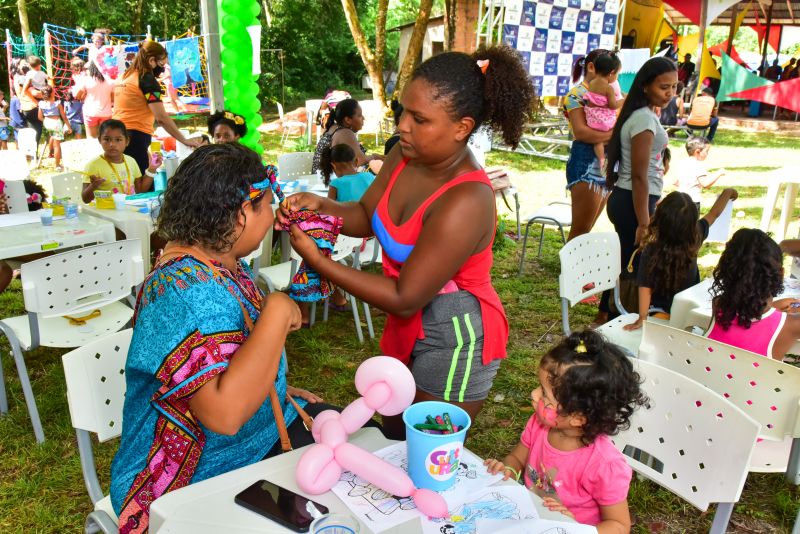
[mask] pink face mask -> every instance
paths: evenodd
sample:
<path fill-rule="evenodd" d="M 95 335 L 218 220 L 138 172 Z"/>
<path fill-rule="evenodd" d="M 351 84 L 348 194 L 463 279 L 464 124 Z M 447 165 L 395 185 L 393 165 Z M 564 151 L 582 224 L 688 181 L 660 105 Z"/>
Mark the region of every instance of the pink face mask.
<path fill-rule="evenodd" d="M 536 408 L 536 412 L 539 418 L 543 425 L 550 427 L 555 427 L 557 423 L 558 412 L 554 408 L 545 406 L 545 404 L 542 398 L 540 398 Z"/>

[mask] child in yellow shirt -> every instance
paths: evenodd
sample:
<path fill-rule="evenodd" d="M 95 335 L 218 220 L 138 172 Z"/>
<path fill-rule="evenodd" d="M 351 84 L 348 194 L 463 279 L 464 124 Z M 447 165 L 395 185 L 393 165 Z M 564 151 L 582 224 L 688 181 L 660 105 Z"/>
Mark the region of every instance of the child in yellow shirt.
<path fill-rule="evenodd" d="M 149 167 L 142 176 L 136 161 L 131 157 L 123 153 L 129 142 L 129 137 L 125 126 L 121 121 L 110 119 L 101 123 L 99 131 L 99 140 L 103 150 L 103 155 L 90 161 L 84 169 L 84 183 L 81 197 L 86 204 L 94 200 L 94 192 L 98 190 L 129 194 L 148 191 L 152 189 L 155 172 L 161 163 L 161 154 L 155 154 Z"/>

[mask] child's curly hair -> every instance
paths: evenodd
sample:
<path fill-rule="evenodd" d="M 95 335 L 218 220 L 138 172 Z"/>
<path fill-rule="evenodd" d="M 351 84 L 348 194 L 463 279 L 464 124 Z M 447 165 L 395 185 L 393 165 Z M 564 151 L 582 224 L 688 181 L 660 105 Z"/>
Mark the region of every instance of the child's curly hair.
<path fill-rule="evenodd" d="M 648 276 L 653 282 L 653 292 L 660 294 L 671 294 L 684 289 L 696 260 L 702 241 L 698 229 L 698 209 L 688 194 L 675 191 L 666 196 L 659 204 L 649 224 L 647 242 L 644 249 L 647 253 L 648 265 L 643 266 L 646 270 Z"/>
<path fill-rule="evenodd" d="M 737 231 L 728 242 L 713 273 L 714 279 L 711 290 L 715 322 L 727 330 L 735 320 L 740 327 L 749 328 L 754 320 L 760 319 L 770 299 L 778 295 L 783 289 L 783 280 L 782 255 L 779 245 L 763 231 L 750 228 L 744 228 Z"/>
<path fill-rule="evenodd" d="M 642 380 L 629 359 L 619 347 L 592 330 L 587 329 L 581 332 L 574 332 L 542 357 L 540 366 L 548 373 L 554 396 L 559 405 L 559 414 L 582 414 L 585 418 L 582 439 L 585 444 L 591 444 L 598 435 L 613 435 L 629 427 L 631 418 L 637 406 L 645 405 L 649 400 L 640 387 Z"/>

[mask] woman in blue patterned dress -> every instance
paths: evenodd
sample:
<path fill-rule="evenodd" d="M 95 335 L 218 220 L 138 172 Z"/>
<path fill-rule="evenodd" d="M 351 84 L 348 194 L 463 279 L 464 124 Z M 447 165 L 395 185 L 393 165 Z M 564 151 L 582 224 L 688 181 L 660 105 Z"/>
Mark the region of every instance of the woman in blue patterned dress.
<path fill-rule="evenodd" d="M 275 420 L 282 418 L 295 447 L 310 443 L 310 433 L 297 431 L 303 426 L 297 410 L 310 401 L 309 408 L 323 407 L 319 397 L 287 385 L 284 345 L 287 334 L 301 326 L 298 306 L 282 292 L 264 296 L 254 282 L 250 270 L 241 259 L 257 248 L 273 223 L 270 181 L 257 153 L 239 144 L 229 143 L 200 147 L 185 160 L 167 186 L 158 222 L 158 233 L 168 242 L 158 262 L 144 282 L 138 296 L 133 323 L 134 330 L 125 371 L 127 390 L 120 447 L 111 469 L 111 503 L 120 517 L 120 532 L 146 532 L 148 525 L 150 503 L 166 492 L 254 463 L 279 451 L 282 426 Z"/>

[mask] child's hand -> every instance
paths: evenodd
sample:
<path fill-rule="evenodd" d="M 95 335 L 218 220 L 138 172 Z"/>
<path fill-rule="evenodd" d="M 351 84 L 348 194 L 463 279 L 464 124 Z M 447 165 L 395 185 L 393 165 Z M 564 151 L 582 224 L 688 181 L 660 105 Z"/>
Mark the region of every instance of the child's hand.
<path fill-rule="evenodd" d="M 163 155 L 159 152 L 153 152 L 150 156 L 150 168 L 153 172 L 161 166 L 163 162 Z"/>
<path fill-rule="evenodd" d="M 634 322 L 630 324 L 626 325 L 623 326 L 623 329 L 627 331 L 631 331 L 640 329 L 642 327 L 644 320 L 640 318 Z"/>
<path fill-rule="evenodd" d="M 301 328 L 302 324 L 301 312 L 296 302 L 292 300 L 289 296 L 281 292 L 275 292 L 267 295 L 264 301 L 264 311 L 259 317 L 259 323 L 263 317 L 265 322 L 269 321 L 268 317 L 279 318 L 288 316 L 289 322 L 289 331 L 295 331 Z"/>
<path fill-rule="evenodd" d="M 730 200 L 736 200 L 738 197 L 738 192 L 736 189 L 732 188 L 727 188 L 723 190 L 723 194 L 728 194 Z"/>
<path fill-rule="evenodd" d="M 794 298 L 781 298 L 773 301 L 772 306 L 777 309 L 784 312 L 796 313 L 800 313 L 800 299 Z"/>
<path fill-rule="evenodd" d="M 517 477 L 514 473 L 503 464 L 505 463 L 495 459 L 489 458 L 484 461 L 484 465 L 487 466 L 487 471 L 492 474 L 497 474 L 503 471 L 503 480 L 507 480 L 512 477 Z"/>
<path fill-rule="evenodd" d="M 543 500 L 543 505 L 551 511 L 555 512 L 559 512 L 568 517 L 574 520 L 575 518 L 574 514 L 569 511 L 561 502 L 552 497 L 545 497 Z"/>
<path fill-rule="evenodd" d="M 91 177 L 90 175 L 90 184 L 93 190 L 95 190 L 99 188 L 106 180 L 105 179 L 101 177 L 96 175 L 92 175 Z"/>

